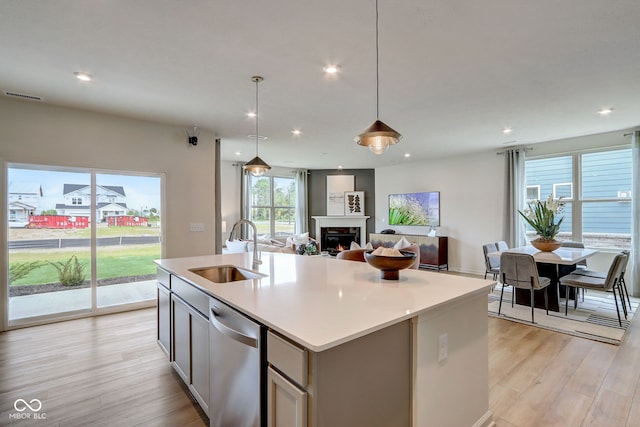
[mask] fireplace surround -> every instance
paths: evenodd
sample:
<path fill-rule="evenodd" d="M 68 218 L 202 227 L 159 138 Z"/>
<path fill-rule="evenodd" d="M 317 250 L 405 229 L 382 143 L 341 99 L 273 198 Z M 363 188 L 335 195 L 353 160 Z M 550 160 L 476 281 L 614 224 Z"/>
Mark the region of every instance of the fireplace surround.
<path fill-rule="evenodd" d="M 369 216 L 312 216 L 315 221 L 315 234 L 316 238 L 320 243 L 320 249 L 323 251 L 328 250 L 326 245 L 329 244 L 329 248 L 335 242 L 342 242 L 342 246 L 348 245 L 352 241 L 358 242 L 363 248 L 366 241 L 366 222 Z M 323 229 L 325 229 L 325 234 L 330 237 L 328 243 L 323 236 Z M 330 229 L 333 233 L 327 233 Z"/>

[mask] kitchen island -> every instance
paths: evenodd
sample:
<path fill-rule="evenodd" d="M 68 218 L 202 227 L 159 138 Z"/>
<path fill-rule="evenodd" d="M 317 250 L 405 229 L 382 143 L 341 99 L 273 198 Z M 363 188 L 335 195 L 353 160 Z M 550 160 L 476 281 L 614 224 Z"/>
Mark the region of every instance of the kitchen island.
<path fill-rule="evenodd" d="M 187 288 L 220 301 L 262 325 L 267 330 L 265 370 L 269 373 L 267 415 L 269 425 L 287 424 L 284 413 L 289 411 L 294 424 L 311 427 L 330 426 L 491 426 L 493 422 L 488 406 L 488 388 L 487 295 L 491 287 L 488 281 L 446 274 L 414 270 L 402 270 L 398 281 L 381 280 L 379 271 L 366 264 L 320 256 L 304 256 L 272 253 L 263 255 L 262 263 L 255 271 L 261 274 L 259 278 L 216 284 L 191 270 L 215 266 L 234 266 L 251 271 L 252 254 L 243 253 L 158 260 L 160 282 L 165 282 L 169 297 L 182 301 L 180 293 Z M 168 335 L 163 329 L 176 323 L 160 319 L 175 310 L 166 307 L 167 295 L 159 293 L 159 340 L 171 358 L 182 351 L 179 333 L 174 330 Z M 217 402 L 201 386 L 198 400 L 205 409 L 213 411 Z M 194 311 L 206 316 L 202 309 Z M 183 379 L 189 376 L 183 369 Z"/>

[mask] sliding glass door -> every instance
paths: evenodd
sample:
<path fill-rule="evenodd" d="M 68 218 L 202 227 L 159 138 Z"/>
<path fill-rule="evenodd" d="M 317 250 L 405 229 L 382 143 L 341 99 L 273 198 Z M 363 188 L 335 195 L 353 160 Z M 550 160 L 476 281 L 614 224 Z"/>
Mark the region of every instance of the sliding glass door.
<path fill-rule="evenodd" d="M 96 251 L 97 307 L 104 307 L 154 299 L 156 294 L 155 267 L 153 260 L 161 257 L 160 226 L 160 177 L 154 177 L 117 174 L 96 174 Z"/>
<path fill-rule="evenodd" d="M 155 296 L 155 268 L 152 261 L 162 256 L 160 221 L 162 177 L 120 173 L 111 173 L 28 165 L 9 165 L 7 172 L 8 240 L 8 316 L 9 326 L 47 321 L 64 317 L 87 315 L 108 308 L 114 312 L 120 306 L 148 301 L 150 305 Z"/>

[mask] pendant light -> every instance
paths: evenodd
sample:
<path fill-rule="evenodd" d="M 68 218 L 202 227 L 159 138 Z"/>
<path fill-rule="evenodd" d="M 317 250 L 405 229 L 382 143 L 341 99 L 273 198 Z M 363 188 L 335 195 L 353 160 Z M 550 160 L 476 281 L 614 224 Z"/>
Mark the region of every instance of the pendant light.
<path fill-rule="evenodd" d="M 389 146 L 398 143 L 403 136 L 381 121 L 379 119 L 379 58 L 378 13 L 378 0 L 375 3 L 376 13 L 376 121 L 363 132 L 354 139 L 356 143 L 363 146 L 368 146 L 371 152 L 378 155 L 383 154 L 387 150 Z"/>
<path fill-rule="evenodd" d="M 243 166 L 245 170 L 249 171 L 253 176 L 261 176 L 267 171 L 272 168 L 258 156 L 259 130 L 258 97 L 258 86 L 261 81 L 263 81 L 263 77 L 259 76 L 254 76 L 250 79 L 256 84 L 256 99 L 255 122 L 255 133 L 256 151 L 256 155 L 253 159 L 248 162 Z"/>

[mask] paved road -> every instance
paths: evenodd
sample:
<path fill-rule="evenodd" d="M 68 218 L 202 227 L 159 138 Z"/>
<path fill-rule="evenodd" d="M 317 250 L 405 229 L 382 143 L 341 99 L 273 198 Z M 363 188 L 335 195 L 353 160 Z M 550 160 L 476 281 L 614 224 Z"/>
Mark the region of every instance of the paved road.
<path fill-rule="evenodd" d="M 46 239 L 10 241 L 8 244 L 9 249 L 54 249 L 74 247 L 90 247 L 90 238 L 69 238 L 67 239 Z M 97 247 L 125 245 L 145 244 L 160 243 L 160 236 L 124 236 L 120 237 L 113 237 L 97 238 Z"/>

